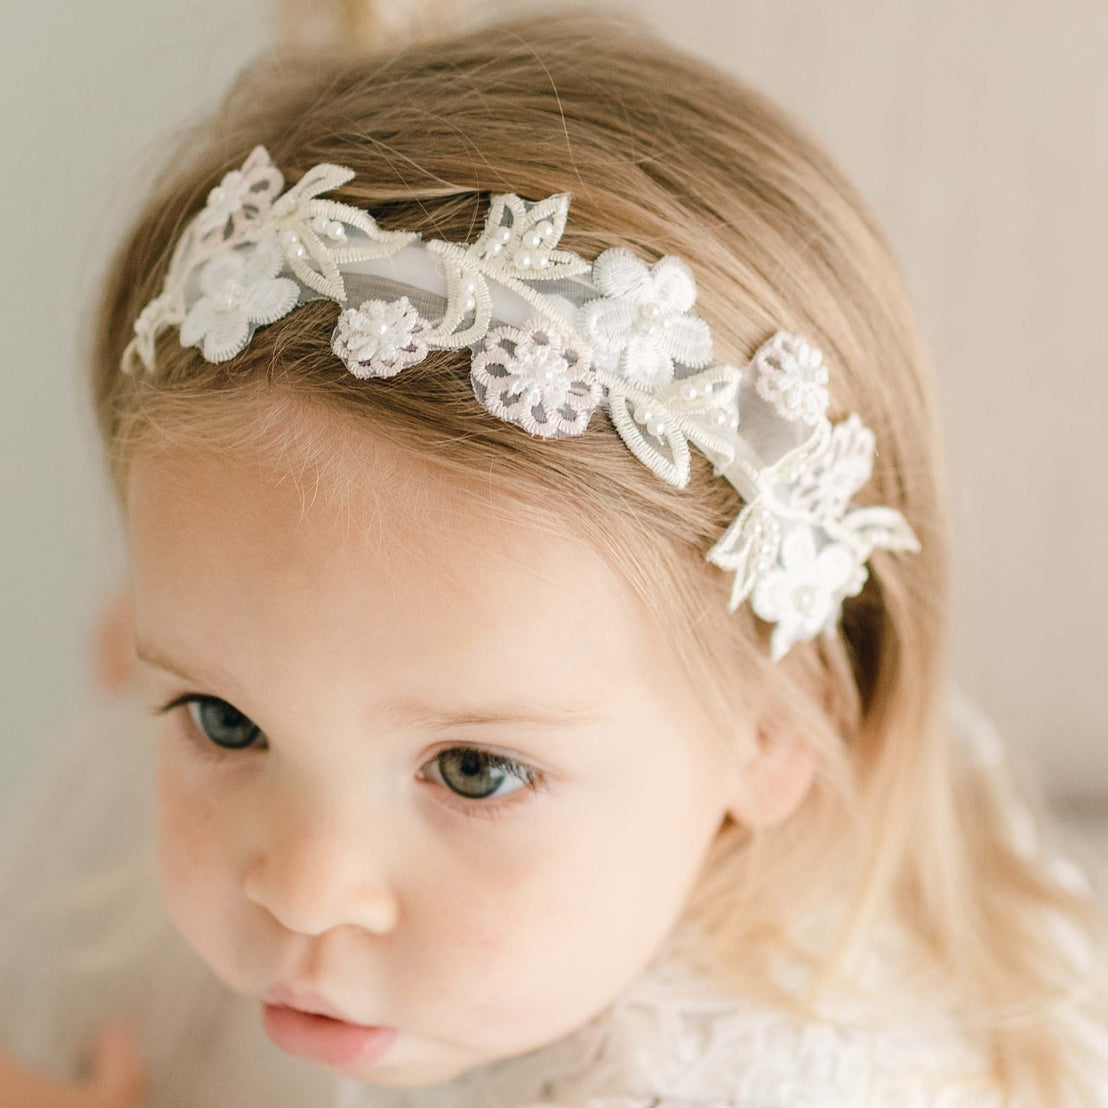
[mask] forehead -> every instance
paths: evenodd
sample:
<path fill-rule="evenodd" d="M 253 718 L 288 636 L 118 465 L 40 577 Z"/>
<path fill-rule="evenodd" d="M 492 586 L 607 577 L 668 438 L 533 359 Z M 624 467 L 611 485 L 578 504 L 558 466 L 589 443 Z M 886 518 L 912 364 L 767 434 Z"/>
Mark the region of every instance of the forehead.
<path fill-rule="evenodd" d="M 645 610 L 619 572 L 553 513 L 547 522 L 513 512 L 511 502 L 443 474 L 388 446 L 373 444 L 373 464 L 350 498 L 331 498 L 327 485 L 238 455 L 175 447 L 171 453 L 136 455 L 129 477 L 125 510 L 132 568 L 137 636 L 181 660 L 249 658 L 252 672 L 282 673 L 299 658 L 326 658 L 334 675 L 377 676 L 384 688 L 406 687 L 412 672 L 435 676 L 438 691 L 482 689 L 521 694 L 555 687 L 601 698 L 617 684 L 633 686 L 656 680 L 669 660 Z"/>

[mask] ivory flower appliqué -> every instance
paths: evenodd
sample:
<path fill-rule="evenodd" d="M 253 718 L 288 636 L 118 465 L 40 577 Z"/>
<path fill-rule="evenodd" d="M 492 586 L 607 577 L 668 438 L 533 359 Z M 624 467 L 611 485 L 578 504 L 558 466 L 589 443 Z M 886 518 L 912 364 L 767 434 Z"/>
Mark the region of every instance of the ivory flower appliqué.
<path fill-rule="evenodd" d="M 247 345 L 254 324 L 269 324 L 288 314 L 297 304 L 300 289 L 295 281 L 277 276 L 282 266 L 282 256 L 274 235 L 260 240 L 255 246 L 231 251 L 213 258 L 202 267 L 199 278 L 202 295 L 191 307 L 180 328 L 180 342 L 184 346 L 203 344 L 203 355 L 209 362 L 222 362 L 230 359 Z"/>
<path fill-rule="evenodd" d="M 477 399 L 494 415 L 542 437 L 562 437 L 582 434 L 602 398 L 601 386 L 591 365 L 589 349 L 576 349 L 536 317 L 520 328 L 506 326 L 490 330 L 484 347 L 471 360 L 471 377 Z M 543 414 L 544 420 L 536 419 L 535 408 Z"/>
<path fill-rule="evenodd" d="M 422 360 L 428 354 L 428 346 L 420 336 L 431 327 L 405 295 L 395 300 L 367 299 L 356 308 L 344 310 L 340 315 L 332 339 L 332 349 L 354 375 L 361 378 L 394 376 L 404 368 Z"/>
<path fill-rule="evenodd" d="M 788 500 L 790 506 L 810 513 L 819 521 L 842 519 L 853 494 L 871 478 L 875 446 L 875 436 L 856 413 L 852 413 L 847 419 L 833 426 L 825 449 L 809 460 L 791 488 Z"/>
<path fill-rule="evenodd" d="M 751 596 L 752 609 L 762 619 L 776 624 L 771 639 L 771 656 L 776 663 L 797 640 L 813 638 L 824 626 L 831 627 L 837 620 L 842 595 L 856 595 L 864 583 L 866 574 L 849 548 L 833 541 L 817 553 L 812 527 L 802 524 L 791 528 L 782 540 L 779 566 L 775 566 L 758 579 Z"/>
<path fill-rule="evenodd" d="M 689 313 L 696 299 L 695 279 L 689 266 L 677 256 L 665 256 L 650 267 L 627 248 L 617 247 L 602 252 L 593 263 L 591 282 L 603 295 L 579 307 L 579 329 L 599 357 L 618 359 L 617 372 L 625 378 L 650 389 L 673 381 L 675 361 L 692 368 L 704 367 L 712 360 L 712 342 L 707 322 Z"/>
<path fill-rule="evenodd" d="M 196 230 L 201 240 L 214 241 L 237 239 L 249 224 L 261 222 L 267 217 L 274 199 L 283 186 L 283 174 L 272 165 L 265 147 L 259 146 L 253 150 L 240 169 L 232 170 L 223 176 L 219 184 L 209 192 L 205 207 L 196 219 Z"/>
<path fill-rule="evenodd" d="M 759 396 L 773 407 L 780 416 L 788 420 L 814 425 L 825 415 L 829 405 L 828 379 L 829 373 L 822 360 L 822 352 L 802 338 L 785 331 L 778 331 L 754 353 L 752 361 L 756 374 L 755 387 Z"/>

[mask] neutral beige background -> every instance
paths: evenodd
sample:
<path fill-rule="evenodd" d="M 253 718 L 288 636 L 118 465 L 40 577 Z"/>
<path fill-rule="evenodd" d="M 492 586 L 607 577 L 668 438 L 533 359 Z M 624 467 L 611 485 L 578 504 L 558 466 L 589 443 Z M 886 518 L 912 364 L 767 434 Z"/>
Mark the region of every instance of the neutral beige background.
<path fill-rule="evenodd" d="M 976 0 L 972 5 L 954 0 L 681 0 L 642 0 L 641 9 L 678 42 L 715 60 L 768 91 L 820 136 L 868 196 L 897 250 L 938 369 L 954 499 L 955 672 L 1055 793 L 1092 797 L 1108 790 L 1108 731 L 1102 697 L 1108 655 L 1102 630 L 1108 595 L 1101 563 L 1108 541 L 1108 446 L 1100 424 L 1108 410 L 1105 187 L 1108 158 L 1108 6 L 1100 0 Z M 8 0 L 0 46 L 5 193 L 3 333 L 7 340 L 2 420 L 0 694 L 6 718 L 0 757 L 0 811 L 90 689 L 89 637 L 96 610 L 124 566 L 117 524 L 100 471 L 78 358 L 84 309 L 109 243 L 127 216 L 127 190 L 140 187 L 157 161 L 156 139 L 212 99 L 269 33 L 273 22 L 268 0 L 139 0 L 57 5 Z"/>

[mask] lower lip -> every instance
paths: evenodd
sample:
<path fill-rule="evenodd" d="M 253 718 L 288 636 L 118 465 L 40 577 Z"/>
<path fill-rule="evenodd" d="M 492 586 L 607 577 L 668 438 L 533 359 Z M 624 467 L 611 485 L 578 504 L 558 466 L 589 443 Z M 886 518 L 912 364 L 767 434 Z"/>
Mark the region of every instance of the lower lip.
<path fill-rule="evenodd" d="M 264 1013 L 263 1020 L 266 1033 L 277 1046 L 289 1053 L 327 1065 L 348 1065 L 355 1062 L 371 1062 L 380 1057 L 389 1047 L 398 1034 L 396 1028 L 363 1026 L 316 1014 L 303 1012 L 286 1006 L 263 1003 Z"/>

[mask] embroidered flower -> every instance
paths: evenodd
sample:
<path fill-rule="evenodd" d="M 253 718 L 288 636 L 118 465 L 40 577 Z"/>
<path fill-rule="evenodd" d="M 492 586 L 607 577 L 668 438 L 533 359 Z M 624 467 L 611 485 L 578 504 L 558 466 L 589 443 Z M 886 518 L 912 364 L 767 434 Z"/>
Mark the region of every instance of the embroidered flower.
<path fill-rule="evenodd" d="M 781 545 L 781 565 L 773 567 L 758 580 L 751 595 L 751 606 L 760 619 L 777 624 L 771 637 L 771 652 L 774 663 L 780 659 L 798 639 L 810 639 L 824 627 L 831 628 L 837 621 L 841 594 L 854 595 L 861 589 L 867 573 L 847 546 L 832 541 L 817 553 L 812 529 L 804 524 L 793 527 L 785 536 Z"/>
<path fill-rule="evenodd" d="M 231 171 L 224 175 L 220 183 L 209 192 L 206 205 L 196 219 L 196 230 L 200 239 L 234 240 L 247 225 L 263 220 L 271 208 L 273 200 L 283 186 L 283 175 L 272 163 L 264 147 L 256 146 L 240 169 Z"/>
<path fill-rule="evenodd" d="M 600 356 L 618 358 L 618 372 L 629 380 L 651 389 L 674 379 L 674 360 L 695 369 L 707 365 L 712 359 L 711 335 L 706 322 L 688 313 L 696 299 L 695 279 L 688 265 L 676 256 L 664 256 L 650 268 L 627 248 L 612 248 L 601 253 L 593 263 L 591 280 L 602 296 L 584 303 L 579 310 L 579 329 Z"/>
<path fill-rule="evenodd" d="M 825 450 L 806 462 L 797 477 L 788 497 L 789 506 L 810 512 L 817 520 L 840 519 L 845 512 L 851 497 L 871 477 L 876 438 L 855 412 L 845 420 L 833 426 Z"/>
<path fill-rule="evenodd" d="M 277 277 L 282 265 L 282 257 L 273 235 L 261 240 L 253 247 L 228 251 L 205 263 L 200 272 L 199 283 L 203 294 L 191 307 L 180 328 L 180 341 L 183 346 L 197 345 L 203 340 L 203 356 L 210 362 L 224 362 L 246 347 L 254 325 L 271 323 L 291 312 L 298 302 L 299 288 L 294 280 Z"/>
<path fill-rule="evenodd" d="M 591 366 L 589 351 L 568 345 L 538 317 L 533 317 L 520 328 L 505 326 L 488 331 L 485 346 L 471 360 L 471 377 L 478 400 L 494 415 L 542 437 L 564 437 L 582 433 L 603 397 L 601 387 Z"/>
<path fill-rule="evenodd" d="M 363 301 L 357 308 L 347 309 L 340 314 L 332 339 L 332 349 L 354 375 L 361 378 L 394 376 L 404 368 L 420 361 L 427 355 L 428 346 L 421 336 L 430 329 L 430 324 L 423 318 L 405 295 L 395 300 L 371 299 Z"/>
<path fill-rule="evenodd" d="M 829 402 L 827 386 L 828 371 L 822 362 L 822 352 L 802 338 L 784 331 L 779 331 L 757 350 L 751 361 L 757 375 L 755 383 L 757 393 L 785 419 L 814 425 L 825 415 Z"/>

